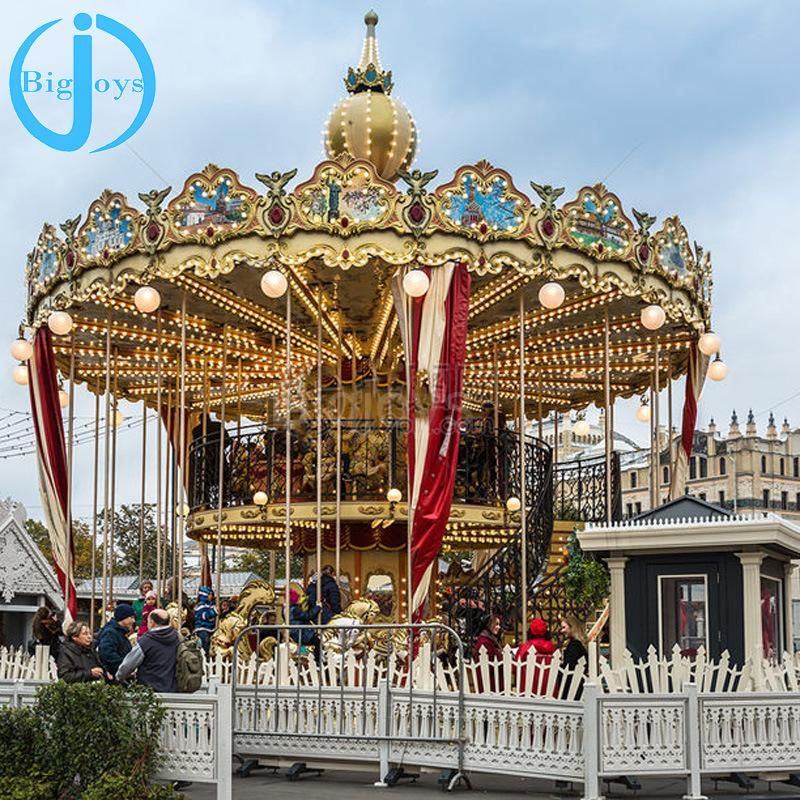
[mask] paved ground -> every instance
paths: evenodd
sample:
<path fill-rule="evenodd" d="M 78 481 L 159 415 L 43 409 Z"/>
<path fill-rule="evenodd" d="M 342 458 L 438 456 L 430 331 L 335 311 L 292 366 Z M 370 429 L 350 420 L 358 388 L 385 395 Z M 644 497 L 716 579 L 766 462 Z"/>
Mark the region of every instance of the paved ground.
<path fill-rule="evenodd" d="M 390 790 L 373 787 L 375 776 L 367 772 L 329 771 L 320 777 L 308 777 L 295 782 L 287 781 L 284 770 L 272 777 L 267 771 L 256 772 L 248 779 L 234 777 L 232 800 L 262 800 L 266 798 L 304 798 L 308 800 L 356 800 L 360 798 L 376 798 L 380 792 L 391 791 L 393 800 L 443 800 L 443 794 L 437 783 L 438 773 L 423 773 L 415 783 L 403 782 Z M 561 798 L 572 800 L 580 797 L 580 785 L 577 792 L 557 793 L 552 782 L 508 777 L 482 775 L 472 775 L 473 792 L 457 789 L 450 795 L 468 800 L 469 796 L 486 795 L 503 800 L 522 800 L 526 797 Z M 730 783 L 720 783 L 717 790 L 710 781 L 703 784 L 704 794 L 715 800 L 742 798 L 746 800 L 780 800 L 800 797 L 800 790 L 778 783 L 772 784 L 772 790 L 766 782 L 757 781 L 754 789 L 747 793 Z M 642 800 L 649 798 L 681 798 L 685 791 L 685 782 L 681 780 L 644 780 L 642 790 L 635 794 L 617 785 L 604 793 L 606 797 Z M 196 785 L 184 791 L 187 800 L 215 800 L 215 787 Z"/>

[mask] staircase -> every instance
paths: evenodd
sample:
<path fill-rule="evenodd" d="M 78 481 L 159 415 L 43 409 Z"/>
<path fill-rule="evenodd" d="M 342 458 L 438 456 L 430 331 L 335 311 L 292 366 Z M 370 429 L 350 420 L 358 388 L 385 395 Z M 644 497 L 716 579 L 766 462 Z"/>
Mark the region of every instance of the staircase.
<path fill-rule="evenodd" d="M 554 471 L 549 446 L 530 437 L 526 443 L 527 533 L 528 619 L 538 615 L 544 619 L 552 633 L 557 636 L 561 618 L 568 612 L 594 623 L 595 609 L 578 608 L 566 598 L 564 580 L 567 566 L 566 546 L 570 531 L 588 521 L 601 521 L 606 518 L 606 465 L 604 457 L 557 464 Z M 448 612 L 448 624 L 460 633 L 467 655 L 471 653 L 483 619 L 490 612 L 502 617 L 505 631 L 514 638 L 525 637 L 521 616 L 520 588 L 522 581 L 520 533 L 497 552 L 464 584 L 454 593 Z M 614 453 L 611 466 L 612 520 L 621 517 L 621 501 L 619 457 Z M 514 477 L 506 497 L 514 494 L 514 481 L 519 482 L 518 447 L 508 454 L 513 456 L 506 474 Z"/>

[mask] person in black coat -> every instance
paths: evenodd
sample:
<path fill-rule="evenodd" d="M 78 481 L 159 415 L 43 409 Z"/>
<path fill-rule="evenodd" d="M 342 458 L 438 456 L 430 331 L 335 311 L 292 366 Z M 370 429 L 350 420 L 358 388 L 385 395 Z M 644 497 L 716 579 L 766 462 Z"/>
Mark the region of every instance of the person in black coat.
<path fill-rule="evenodd" d="M 90 628 L 86 623 L 78 622 L 71 622 L 67 629 L 66 639 L 61 646 L 57 660 L 58 678 L 66 683 L 74 683 L 98 681 L 106 678 L 110 680 L 111 676 L 102 667 L 96 653 L 91 647 L 92 639 Z"/>
<path fill-rule="evenodd" d="M 588 666 L 587 639 L 584 626 L 573 614 L 568 614 L 561 620 L 561 632 L 567 643 L 564 649 L 562 661 L 564 666 L 574 670 L 582 658 L 587 672 Z M 571 685 L 572 675 L 565 680 L 560 696 L 563 698 L 567 696 Z M 582 692 L 582 681 L 575 694 L 575 700 L 580 699 Z"/>
<path fill-rule="evenodd" d="M 335 571 L 331 565 L 325 565 L 321 571 L 322 590 L 320 602 L 317 598 L 317 577 L 315 573 L 312 577 L 306 592 L 309 606 L 313 607 L 320 603 L 322 610 L 321 623 L 326 626 L 333 616 L 342 613 L 341 594 L 335 576 Z"/>
<path fill-rule="evenodd" d="M 132 648 L 131 644 L 128 638 L 135 623 L 135 612 L 132 606 L 126 603 L 121 603 L 114 609 L 113 617 L 101 630 L 98 636 L 97 651 L 102 665 L 111 675 L 115 675 L 122 661 Z"/>

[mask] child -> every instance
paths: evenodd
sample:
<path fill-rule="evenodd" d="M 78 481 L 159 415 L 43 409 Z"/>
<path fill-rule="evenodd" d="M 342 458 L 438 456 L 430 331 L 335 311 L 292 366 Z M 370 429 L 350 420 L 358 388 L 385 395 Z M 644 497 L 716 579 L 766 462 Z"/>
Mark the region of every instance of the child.
<path fill-rule="evenodd" d="M 216 627 L 218 614 L 215 605 L 215 597 L 211 587 L 204 586 L 199 588 L 197 603 L 194 612 L 194 630 L 201 642 L 206 653 L 208 655 L 211 637 Z"/>
<path fill-rule="evenodd" d="M 139 637 L 143 635 L 148 631 L 148 619 L 151 611 L 156 607 L 157 599 L 156 591 L 151 590 L 147 592 L 144 598 L 144 603 L 142 607 L 142 621 L 137 632 Z"/>

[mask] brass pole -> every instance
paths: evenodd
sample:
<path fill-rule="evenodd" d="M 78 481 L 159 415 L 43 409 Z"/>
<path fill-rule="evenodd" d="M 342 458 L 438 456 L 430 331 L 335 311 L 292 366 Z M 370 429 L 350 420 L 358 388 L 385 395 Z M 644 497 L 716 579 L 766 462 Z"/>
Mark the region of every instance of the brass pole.
<path fill-rule="evenodd" d="M 117 420 L 119 396 L 118 387 L 117 360 L 118 351 L 115 347 L 112 358 L 114 407 L 114 412 L 113 426 L 111 430 L 111 467 L 110 538 L 109 585 L 110 599 L 113 604 L 114 599 L 115 551 L 116 522 L 115 513 L 116 505 L 117 443 L 118 427 Z"/>
<path fill-rule="evenodd" d="M 177 471 L 179 476 L 177 496 L 180 507 L 178 518 L 178 614 L 181 619 L 183 592 L 184 545 L 186 522 L 186 504 L 185 491 L 187 470 L 186 433 L 186 308 L 187 302 L 185 289 L 182 294 L 181 313 L 180 370 L 179 441 L 179 454 L 177 460 Z"/>
<path fill-rule="evenodd" d="M 285 519 L 285 557 L 284 620 L 285 624 L 289 622 L 291 570 L 291 521 L 290 517 L 292 468 L 291 461 L 291 352 L 291 285 L 287 286 L 286 312 L 286 336 L 284 397 L 285 401 L 285 505 L 284 509 Z M 284 634 L 288 643 L 288 628 Z"/>
<path fill-rule="evenodd" d="M 316 518 L 316 562 L 317 602 L 320 607 L 320 612 L 317 619 L 318 625 L 322 623 L 321 613 L 322 605 L 322 520 L 321 513 L 322 491 L 322 349 L 321 296 L 321 284 L 317 285 L 317 349 L 316 394 L 316 504 L 315 512 Z"/>
<path fill-rule="evenodd" d="M 103 524 L 103 554 L 102 577 L 103 584 L 102 597 L 102 609 L 101 618 L 104 624 L 108 601 L 109 525 L 110 456 L 110 445 L 111 433 L 110 429 L 111 397 L 111 309 L 109 308 L 107 314 L 106 344 L 105 351 L 105 416 L 104 447 L 104 501 Z"/>
<path fill-rule="evenodd" d="M 73 551 L 74 545 L 72 500 L 73 494 L 74 409 L 75 357 L 75 335 L 74 330 L 71 335 L 70 350 L 69 385 L 68 436 L 68 462 L 67 466 L 68 474 L 67 509 L 67 539 L 65 597 L 65 615 L 68 611 L 73 580 L 74 564 Z"/>
<path fill-rule="evenodd" d="M 223 568 L 222 547 L 222 517 L 224 485 L 225 418 L 226 412 L 226 373 L 228 349 L 228 329 L 226 324 L 223 330 L 223 360 L 221 372 L 221 390 L 219 438 L 218 449 L 218 494 L 217 517 L 216 548 L 216 587 L 215 594 L 218 607 L 221 608 L 221 577 Z"/>
<path fill-rule="evenodd" d="M 668 410 L 668 440 L 669 444 L 668 457 L 668 470 L 669 468 L 667 487 L 668 499 L 672 500 L 672 492 L 673 462 L 673 397 L 672 362 L 670 359 L 668 370 L 667 394 Z"/>
<path fill-rule="evenodd" d="M 519 372 L 520 386 L 519 419 L 519 440 L 520 452 L 519 456 L 520 472 L 520 527 L 521 561 L 521 630 L 523 636 L 526 626 L 528 604 L 527 523 L 526 516 L 527 512 L 526 459 L 525 447 L 526 443 L 525 428 L 526 424 L 525 409 L 526 390 L 525 381 L 525 313 L 524 295 L 521 290 L 519 298 Z"/>
<path fill-rule="evenodd" d="M 156 436 L 156 534 L 157 538 L 156 549 L 156 589 L 158 597 L 157 603 L 159 607 L 164 594 L 162 553 L 164 534 L 162 526 L 162 431 L 163 424 L 162 415 L 162 313 L 159 309 L 157 317 L 157 372 L 156 395 L 156 419 L 157 423 Z"/>
<path fill-rule="evenodd" d="M 654 503 L 651 508 L 656 508 L 659 504 L 659 492 L 658 471 L 660 464 L 660 442 L 659 438 L 660 416 L 660 340 L 656 334 L 655 339 L 654 399 L 653 405 L 654 431 L 653 454 L 654 452 L 653 481 Z"/>
<path fill-rule="evenodd" d="M 143 398 L 142 405 L 143 412 L 142 419 L 142 425 L 143 429 L 142 436 L 141 480 L 140 511 L 139 538 L 139 554 L 138 577 L 140 587 L 144 578 L 144 540 L 146 489 L 146 466 L 147 444 L 147 409 L 146 402 Z"/>
<path fill-rule="evenodd" d="M 604 316 L 604 416 L 605 458 L 605 489 L 606 511 L 606 520 L 609 524 L 612 519 L 612 491 L 611 480 L 612 446 L 610 418 L 611 395 L 610 386 L 610 355 L 609 351 L 610 337 L 609 314 L 606 306 Z"/>
<path fill-rule="evenodd" d="M 537 376 L 538 378 L 538 435 L 539 439 L 543 441 L 544 437 L 543 432 L 543 391 L 542 370 L 540 369 Z"/>
<path fill-rule="evenodd" d="M 337 324 L 337 376 L 336 419 L 337 423 L 336 432 L 336 467 L 335 490 L 335 568 L 337 585 L 341 585 L 341 486 L 342 464 L 341 456 L 342 444 L 342 361 L 343 355 L 342 332 L 342 313 L 339 304 L 339 297 L 338 293 L 339 285 L 338 280 L 335 286 L 336 290 Z"/>
<path fill-rule="evenodd" d="M 412 623 L 413 619 L 412 607 L 413 603 L 413 592 L 412 588 L 413 576 L 412 553 L 412 540 L 414 517 L 414 504 L 417 499 L 412 497 L 414 482 L 414 477 L 410 468 L 411 464 L 407 451 L 407 491 L 408 503 L 406 557 L 406 615 L 408 623 Z M 412 421 L 411 414 L 413 388 L 411 384 L 411 372 L 414 346 L 413 299 L 406 293 L 405 298 L 407 312 L 406 316 L 408 351 L 406 362 L 406 383 L 407 419 L 410 433 Z M 416 416 L 416 406 L 414 406 L 414 419 Z M 415 447 L 415 460 L 418 455 Z M 416 429 L 414 425 L 414 436 L 416 436 Z M 407 438 L 410 444 L 410 434 Z M 434 386 L 431 391 L 436 391 Z"/>
<path fill-rule="evenodd" d="M 96 610 L 96 562 L 97 540 L 97 514 L 99 479 L 99 450 L 100 428 L 100 382 L 99 377 L 96 384 L 95 401 L 94 442 L 93 477 L 92 549 L 91 556 L 91 594 L 90 630 L 93 636 L 94 632 Z"/>

